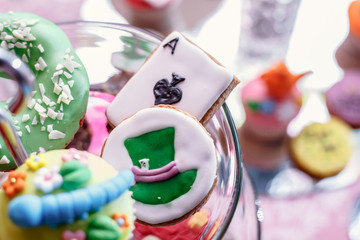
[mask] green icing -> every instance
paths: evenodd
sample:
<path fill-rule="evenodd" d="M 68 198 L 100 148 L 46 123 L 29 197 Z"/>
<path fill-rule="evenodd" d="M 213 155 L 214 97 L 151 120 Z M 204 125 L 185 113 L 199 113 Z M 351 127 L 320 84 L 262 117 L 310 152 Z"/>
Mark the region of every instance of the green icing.
<path fill-rule="evenodd" d="M 102 215 L 101 215 L 94 218 L 90 221 L 88 225 L 87 236 L 87 240 L 118 240 L 122 235 L 121 231 L 120 231 L 119 227 L 114 220 L 109 217 Z"/>
<path fill-rule="evenodd" d="M 151 183 L 139 182 L 129 189 L 134 192 L 132 197 L 137 201 L 140 201 L 146 204 L 163 204 L 168 203 L 180 196 L 186 193 L 190 190 L 193 183 L 195 181 L 197 170 L 191 170 L 179 174 L 169 180 Z"/>
<path fill-rule="evenodd" d="M 259 103 L 257 102 L 250 101 L 246 102 L 246 104 L 249 108 L 250 109 L 253 111 L 257 111 L 259 108 Z"/>
<path fill-rule="evenodd" d="M 17 39 L 19 43 L 27 42 L 25 49 L 14 46 L 13 48 L 18 57 L 22 58 L 25 54 L 29 61 L 28 65 L 33 72 L 36 78 L 34 89 L 36 92 L 32 99 L 41 101 L 40 105 L 45 108 L 47 113 L 49 106 L 43 101 L 43 97 L 39 86 L 40 82 L 45 88 L 45 96 L 52 102 L 56 103 L 59 97 L 54 91 L 54 84 L 51 78 L 56 71 L 56 67 L 59 63 L 64 65 L 65 61 L 64 57 L 68 48 L 70 49 L 69 56 L 74 56 L 73 61 L 81 65 L 81 67 L 74 70 L 68 79 L 63 73 L 59 76 L 65 85 L 69 85 L 69 81 L 75 80 L 73 86 L 69 88 L 74 99 L 68 104 L 63 103 L 61 108 L 60 104 L 53 106 L 55 112 L 60 112 L 64 113 L 62 120 L 47 117 L 42 125 L 38 112 L 27 107 L 19 114 L 11 118 L 15 124 L 23 135 L 19 137 L 28 153 L 37 152 L 40 146 L 47 150 L 64 148 L 72 139 L 79 127 L 79 123 L 85 114 L 89 91 L 89 82 L 85 67 L 82 65 L 81 61 L 74 51 L 66 35 L 62 30 L 53 23 L 36 15 L 29 13 L 0 13 L 0 23 L 4 26 L 1 32 L 13 36 L 12 30 L 16 29 L 12 24 L 18 20 L 39 20 L 38 22 L 29 24 L 30 32 L 36 39 L 29 41 Z M 8 171 L 16 167 L 8 150 L 2 138 L 0 138 L 0 143 L 2 147 L 0 150 L 0 160 L 4 155 L 10 160 L 10 164 L 0 164 L 0 171 Z M 48 125 L 53 125 L 53 129 L 65 134 L 65 137 L 58 139 L 49 139 Z M 35 69 L 35 65 L 38 61 L 40 56 L 48 66 L 42 71 Z M 22 120 L 24 115 L 29 115 L 29 120 L 23 122 Z M 5 108 L 4 102 L 0 102 L 0 107 Z M 32 124 L 34 117 L 36 118 L 37 124 Z M 31 131 L 29 133 L 25 126 L 29 126 Z M 40 44 L 44 50 L 43 54 L 39 47 Z M 12 29 L 8 27 L 8 21 L 11 25 Z M 70 72 L 65 68 L 63 68 L 64 72 Z M 8 45 L 12 41 L 5 41 Z M 5 76 L 0 74 L 1 78 Z"/>
<path fill-rule="evenodd" d="M 88 167 L 83 165 L 83 164 L 78 161 L 74 160 L 66 162 L 62 165 L 62 166 L 59 172 L 59 173 L 63 178 L 63 183 L 61 187 L 63 189 L 66 191 L 71 191 L 83 185 L 88 182 L 91 176 L 91 172 Z"/>
<path fill-rule="evenodd" d="M 173 127 L 166 128 L 146 133 L 139 136 L 126 139 L 124 144 L 132 160 L 134 166 L 140 167 L 139 160 L 149 158 L 149 169 L 156 169 L 164 166 L 174 160 L 175 152 L 174 144 L 175 136 L 175 128 Z M 163 204 L 168 203 L 177 198 L 183 195 L 189 191 L 196 178 L 197 170 L 189 170 L 191 171 L 182 172 L 168 180 L 150 183 L 138 182 L 132 187 L 130 188 L 133 193 L 133 198 L 137 201 L 149 204 Z"/>

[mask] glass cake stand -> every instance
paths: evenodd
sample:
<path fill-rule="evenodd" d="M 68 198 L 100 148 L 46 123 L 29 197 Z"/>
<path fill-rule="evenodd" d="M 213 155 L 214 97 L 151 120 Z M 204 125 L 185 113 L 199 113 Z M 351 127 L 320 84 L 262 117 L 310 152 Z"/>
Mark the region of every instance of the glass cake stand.
<path fill-rule="evenodd" d="M 144 228 L 149 235 L 162 239 L 183 239 L 180 230 L 187 227 L 190 231 L 194 231 L 198 239 L 260 239 L 260 222 L 261 210 L 256 201 L 256 195 L 252 188 L 252 184 L 243 166 L 242 155 L 234 123 L 230 111 L 225 103 L 207 125 L 206 128 L 213 138 L 218 156 L 217 184 L 208 201 L 200 211 L 205 211 L 208 215 L 207 223 L 197 229 L 190 229 L 187 219 L 175 225 L 167 227 L 150 227 L 136 224 L 133 239 L 144 239 Z M 162 38 L 153 33 L 128 25 L 112 23 L 80 21 L 59 23 L 58 25 L 68 36 L 75 50 L 83 62 L 88 72 L 90 83 L 93 86 L 105 83 L 113 77 L 125 73 L 131 76 L 141 65 L 161 41 Z"/>

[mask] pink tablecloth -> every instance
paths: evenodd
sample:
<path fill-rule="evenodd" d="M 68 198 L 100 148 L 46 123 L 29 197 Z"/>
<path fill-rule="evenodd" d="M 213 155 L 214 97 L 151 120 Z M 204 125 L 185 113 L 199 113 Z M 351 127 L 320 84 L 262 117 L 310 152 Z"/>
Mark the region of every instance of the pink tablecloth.
<path fill-rule="evenodd" d="M 261 203 L 264 213 L 264 218 L 262 228 L 262 236 L 264 240 L 341 240 L 348 239 L 347 230 L 348 225 L 351 216 L 351 212 L 357 197 L 360 197 L 360 184 L 359 182 L 347 188 L 335 191 L 318 193 L 298 198 L 290 199 L 274 199 L 267 197 L 260 197 Z"/>
<path fill-rule="evenodd" d="M 347 234 L 347 226 L 353 205 L 360 191 L 360 182 L 350 187 L 341 190 L 316 194 L 294 199 L 274 199 L 266 197 L 260 197 L 261 203 L 264 213 L 264 218 L 262 228 L 262 236 L 264 240 L 326 240 L 331 240 L 348 239 Z M 21 11 L 32 12 L 50 20 L 56 22 L 81 19 L 80 12 L 85 0 L 1 0 L 1 12 L 14 11 Z"/>

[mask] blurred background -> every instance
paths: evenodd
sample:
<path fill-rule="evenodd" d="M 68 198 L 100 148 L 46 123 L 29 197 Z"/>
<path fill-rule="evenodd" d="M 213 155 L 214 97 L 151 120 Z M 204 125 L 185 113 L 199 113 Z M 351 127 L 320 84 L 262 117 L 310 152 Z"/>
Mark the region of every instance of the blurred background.
<path fill-rule="evenodd" d="M 326 124 L 331 117 L 326 101 L 325 94 L 336 84 L 342 81 L 347 71 L 352 70 L 356 85 L 360 86 L 360 65 L 351 65 L 347 67 L 346 53 L 352 52 L 356 63 L 360 58 L 360 38 L 353 40 L 349 51 L 347 45 L 350 28 L 348 10 L 351 0 L 330 0 L 326 1 L 298 0 L 143 0 L 136 1 L 126 0 L 51 0 L 0 0 L 0 12 L 31 12 L 57 23 L 79 20 L 127 23 L 149 30 L 161 36 L 165 36 L 173 30 L 178 30 L 218 60 L 241 80 L 241 84 L 234 90 L 227 101 L 238 129 L 241 147 L 244 153 L 244 163 L 253 179 L 263 214 L 259 218 L 262 222 L 262 239 L 268 240 L 309 239 L 360 239 L 360 230 L 357 201 L 360 190 L 359 175 L 360 171 L 359 138 L 358 126 L 349 126 L 353 151 L 347 166 L 335 175 L 317 178 L 299 168 L 292 161 L 290 142 L 307 126 L 313 123 Z M 245 87 L 258 80 L 260 75 L 269 71 L 279 62 L 285 63 L 288 76 L 309 72 L 293 85 L 300 92 L 301 103 L 292 116 L 288 117 L 290 109 L 280 110 L 289 119 L 281 123 L 281 129 L 275 133 L 267 130 L 274 127 L 268 122 L 256 122 L 257 116 L 253 116 L 244 101 Z M 338 49 L 347 52 L 340 58 L 335 57 Z M 254 90 L 248 90 L 252 94 L 263 94 Z M 255 131 L 259 130 L 266 135 L 261 135 Z M 280 100 L 271 104 L 282 104 Z"/>

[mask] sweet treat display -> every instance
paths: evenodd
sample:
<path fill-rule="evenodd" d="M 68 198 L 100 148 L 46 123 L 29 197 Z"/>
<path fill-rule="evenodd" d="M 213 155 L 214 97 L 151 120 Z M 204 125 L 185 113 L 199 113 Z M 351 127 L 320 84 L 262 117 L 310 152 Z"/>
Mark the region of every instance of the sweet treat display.
<path fill-rule="evenodd" d="M 290 139 L 289 145 L 291 158 L 299 168 L 314 178 L 320 179 L 336 175 L 346 166 L 352 154 L 352 149 L 351 130 L 350 126 L 341 120 L 333 116 L 328 123 L 313 123 L 303 128 L 299 135 Z"/>
<path fill-rule="evenodd" d="M 118 170 L 131 169 L 135 176 L 136 183 L 129 189 L 133 192 L 132 196 L 135 201 L 136 217 L 138 222 L 154 226 L 169 225 L 184 219 L 194 213 L 205 203 L 216 183 L 217 165 L 217 156 L 213 140 L 203 126 L 194 118 L 188 114 L 172 106 L 166 105 L 160 105 L 140 110 L 124 120 L 112 130 L 103 148 L 102 157 Z"/>
<path fill-rule="evenodd" d="M 230 73 L 221 65 L 209 55 L 187 39 L 178 32 L 174 32 L 167 36 L 137 72 L 133 76 L 124 87 L 117 95 L 113 102 L 109 106 L 107 112 L 109 123 L 113 126 L 117 126 L 121 121 L 142 109 L 150 107 L 153 105 L 164 104 L 172 105 L 186 112 L 195 117 L 204 125 L 210 120 L 213 115 L 221 106 L 231 91 L 240 81 Z"/>
<path fill-rule="evenodd" d="M 94 91 L 90 91 L 89 96 L 89 100 L 85 117 L 83 125 L 78 131 L 75 135 L 74 138 L 66 148 L 75 148 L 79 150 L 85 150 L 90 153 L 100 156 L 102 147 L 105 141 L 109 134 L 107 118 L 105 112 L 109 104 L 114 98 L 114 96 L 106 93 L 98 92 Z"/>
<path fill-rule="evenodd" d="M 105 239 L 120 240 L 130 238 L 132 234 L 134 218 L 133 213 L 133 201 L 128 190 L 134 179 L 132 172 L 128 170 L 118 172 L 100 158 L 86 152 L 72 149 L 68 150 L 57 150 L 31 155 L 24 165 L 15 170 L 10 172 L 8 179 L 3 183 L 0 192 L 0 240 L 29 239 L 45 240 L 52 239 L 82 239 L 95 240 Z"/>
<path fill-rule="evenodd" d="M 326 104 L 328 109 L 330 113 L 338 117 L 349 124 L 355 128 L 360 128 L 360 69 L 354 69 L 352 70 L 345 70 L 343 79 L 336 83 L 329 89 L 325 92 Z"/>
<path fill-rule="evenodd" d="M 289 123 L 298 113 L 302 104 L 302 97 L 300 91 L 296 86 L 296 82 L 305 75 L 308 73 L 304 73 L 295 75 L 291 73 L 283 62 L 281 62 L 276 64 L 259 76 L 245 85 L 242 90 L 241 95 L 242 104 L 243 104 L 246 116 L 244 127 L 247 131 L 251 132 L 254 137 L 263 140 L 270 140 L 282 138 L 286 135 L 286 129 Z"/>
<path fill-rule="evenodd" d="M 346 69 L 360 69 L 360 0 L 355 0 L 350 3 L 348 10 L 349 26 L 349 31 L 347 36 L 345 40 L 344 40 L 336 51 L 335 56 L 338 64 L 341 68 Z"/>
<path fill-rule="evenodd" d="M 0 13 L 0 46 L 12 52 L 22 59 L 30 68 L 33 72 L 36 78 L 35 89 L 33 92 L 32 98 L 27 104 L 26 109 L 19 114 L 13 117 L 13 123 L 22 142 L 25 148 L 28 153 L 37 152 L 40 146 L 47 150 L 61 148 L 71 141 L 79 127 L 85 114 L 88 97 L 89 87 L 88 77 L 85 69 L 77 55 L 75 53 L 66 35 L 54 24 L 33 14 L 27 13 Z M 2 139 L 0 139 L 0 171 L 7 171 L 15 168 L 16 166 Z M 6 102 L 0 102 L 0 107 L 6 108 Z M 1 74 L 0 77 L 7 77 Z"/>

